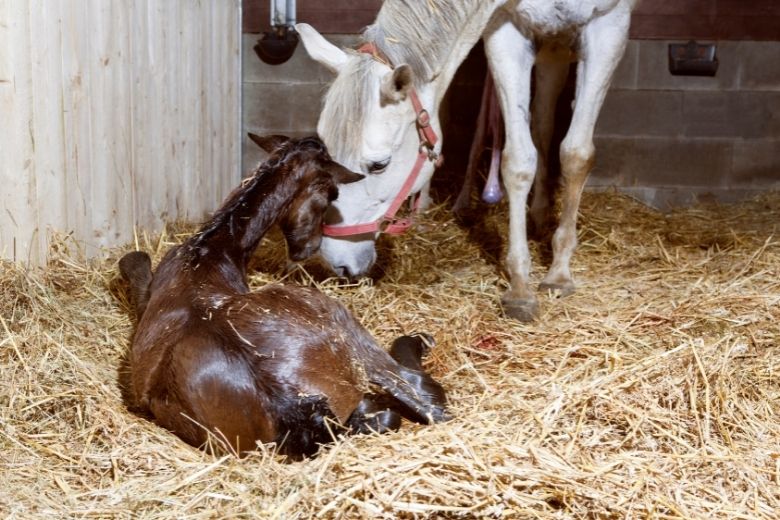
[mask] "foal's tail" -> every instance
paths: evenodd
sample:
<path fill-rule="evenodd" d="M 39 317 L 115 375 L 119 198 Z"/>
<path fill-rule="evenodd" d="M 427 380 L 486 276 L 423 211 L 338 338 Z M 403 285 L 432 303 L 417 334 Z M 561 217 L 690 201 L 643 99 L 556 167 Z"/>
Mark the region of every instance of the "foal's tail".
<path fill-rule="evenodd" d="M 408 419 L 420 423 L 435 423 L 447 421 L 451 418 L 447 410 L 447 398 L 443 387 L 432 376 L 422 369 L 421 360 L 423 353 L 429 349 L 423 336 L 402 336 L 396 340 L 391 348 L 389 365 L 372 367 L 368 374 L 371 381 L 394 399 L 396 406 L 391 406 Z"/>
<path fill-rule="evenodd" d="M 151 266 L 151 259 L 147 253 L 139 251 L 133 251 L 123 256 L 119 261 L 119 269 L 123 277 L 130 285 L 131 302 L 134 308 L 136 320 L 139 320 L 143 314 L 150 298 L 150 288 L 153 277 Z"/>

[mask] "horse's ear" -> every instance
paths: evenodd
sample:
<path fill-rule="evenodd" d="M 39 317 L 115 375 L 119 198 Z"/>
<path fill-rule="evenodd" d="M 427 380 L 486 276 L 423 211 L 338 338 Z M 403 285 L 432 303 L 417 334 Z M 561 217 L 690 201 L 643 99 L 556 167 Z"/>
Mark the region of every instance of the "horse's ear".
<path fill-rule="evenodd" d="M 413 87 L 413 74 L 410 65 L 403 64 L 397 67 L 385 75 L 380 86 L 380 103 L 384 105 L 396 103 L 405 100 L 408 92 Z"/>
<path fill-rule="evenodd" d="M 290 138 L 282 135 L 275 135 L 259 136 L 248 131 L 249 138 L 268 153 L 272 153 L 280 147 L 290 140 Z"/>
<path fill-rule="evenodd" d="M 347 60 L 347 54 L 342 50 L 329 42 L 309 24 L 303 23 L 297 23 L 295 28 L 301 39 L 307 52 L 312 59 L 318 62 L 326 67 L 337 75 Z"/>
<path fill-rule="evenodd" d="M 324 168 L 331 176 L 336 183 L 337 184 L 347 184 L 359 181 L 364 178 L 364 175 L 352 171 L 338 163 L 333 161 L 332 161 Z"/>

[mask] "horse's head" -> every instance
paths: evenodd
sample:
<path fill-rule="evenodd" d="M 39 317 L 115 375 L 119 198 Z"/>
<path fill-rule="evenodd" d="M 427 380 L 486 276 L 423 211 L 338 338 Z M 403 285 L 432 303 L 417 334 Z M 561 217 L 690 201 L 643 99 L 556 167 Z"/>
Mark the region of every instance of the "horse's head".
<path fill-rule="evenodd" d="M 352 170 L 365 173 L 363 181 L 343 187 L 326 215 L 329 226 L 353 226 L 375 222 L 383 217 L 407 180 L 420 153 L 420 140 L 417 127 L 417 114 L 410 98 L 414 83 L 412 68 L 404 64 L 396 64 L 395 68 L 368 53 L 345 51 L 331 44 L 309 25 L 297 24 L 297 29 L 310 56 L 336 74 L 325 99 L 318 125 L 318 132 L 337 161 Z M 324 236 L 320 253 L 338 274 L 356 276 L 366 273 L 376 260 L 375 243 L 379 232 L 372 231 L 348 236 Z M 410 192 L 417 193 L 432 176 L 434 163 L 426 159 Z M 432 90 L 417 86 L 417 92 L 424 106 L 431 106 Z M 431 126 L 439 133 L 437 114 L 434 110 L 430 115 Z"/>
<path fill-rule="evenodd" d="M 284 136 L 274 135 L 261 137 L 250 133 L 249 137 L 267 152 L 272 154 L 279 153 L 283 155 L 281 160 L 298 187 L 291 204 L 278 221 L 286 240 L 289 255 L 292 260 L 298 261 L 309 257 L 319 249 L 322 237 L 322 225 L 325 212 L 329 205 L 338 195 L 340 186 L 361 180 L 363 176 L 351 171 L 332 160 L 323 142 L 318 137 L 309 137 L 301 139 L 291 139 Z"/>

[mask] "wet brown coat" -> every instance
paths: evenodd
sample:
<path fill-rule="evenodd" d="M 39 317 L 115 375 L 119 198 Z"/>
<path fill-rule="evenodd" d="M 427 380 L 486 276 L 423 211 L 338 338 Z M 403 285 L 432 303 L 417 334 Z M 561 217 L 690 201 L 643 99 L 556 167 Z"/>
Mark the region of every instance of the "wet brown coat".
<path fill-rule="evenodd" d="M 359 432 L 373 411 L 381 413 L 375 428 L 399 422 L 386 414 L 400 413 L 421 423 L 447 419 L 442 387 L 418 366 L 404 367 L 387 354 L 343 306 L 313 288 L 273 284 L 251 293 L 246 281 L 246 264 L 263 235 L 278 220 L 286 237 L 291 258 L 303 258 L 318 250 L 322 215 L 337 192 L 337 183 L 354 181 L 359 177 L 331 161 L 321 142 L 313 137 L 294 142 L 276 138 L 259 142 L 274 154 L 236 190 L 196 235 L 168 252 L 152 277 L 148 254 L 132 252 L 120 261 L 120 269 L 130 283 L 139 319 L 130 355 L 132 389 L 137 404 L 152 413 L 156 421 L 192 445 L 204 445 L 210 432 L 237 453 L 255 448 L 256 441 L 280 443 L 282 452 L 293 456 L 310 455 L 342 427 L 351 426 Z M 390 401 L 394 412 L 370 404 L 374 394 Z"/>

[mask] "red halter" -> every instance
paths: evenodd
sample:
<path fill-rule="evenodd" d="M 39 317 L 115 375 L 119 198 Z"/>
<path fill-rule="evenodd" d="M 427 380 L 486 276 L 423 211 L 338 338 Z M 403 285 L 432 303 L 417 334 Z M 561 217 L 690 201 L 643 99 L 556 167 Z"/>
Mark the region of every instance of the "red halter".
<path fill-rule="evenodd" d="M 405 218 L 395 218 L 396 214 L 409 195 L 426 160 L 434 161 L 436 166 L 440 165 L 442 157 L 433 151 L 438 140 L 438 136 L 430 125 L 430 117 L 428 113 L 423 107 L 414 88 L 410 88 L 409 96 L 416 115 L 416 123 L 420 143 L 418 156 L 412 169 L 400 190 L 383 216 L 372 222 L 350 225 L 323 225 L 323 235 L 337 237 L 357 235 L 377 232 L 397 235 L 405 232 L 413 225 L 413 215 L 417 210 L 419 202 L 419 197 L 412 202 L 412 214 Z M 359 52 L 370 54 L 377 60 L 393 68 L 389 61 L 384 57 L 373 43 L 367 43 L 358 48 Z"/>

